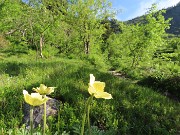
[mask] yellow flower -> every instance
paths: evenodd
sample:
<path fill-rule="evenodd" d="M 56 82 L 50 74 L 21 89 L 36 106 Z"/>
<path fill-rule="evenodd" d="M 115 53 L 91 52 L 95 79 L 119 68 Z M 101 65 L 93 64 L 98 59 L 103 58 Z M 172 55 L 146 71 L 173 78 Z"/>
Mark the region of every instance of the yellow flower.
<path fill-rule="evenodd" d="M 31 93 L 31 94 L 30 96 L 26 90 L 23 90 L 24 98 L 26 102 L 27 103 L 33 106 L 38 106 L 44 104 L 49 98 L 46 97 L 44 98 L 41 97 L 43 96 L 38 93 Z"/>
<path fill-rule="evenodd" d="M 48 95 L 52 93 L 53 91 L 54 93 L 54 88 L 56 87 L 48 87 L 43 84 L 40 84 L 40 87 L 34 88 L 32 89 L 42 95 Z"/>
<path fill-rule="evenodd" d="M 96 81 L 95 82 L 95 78 L 92 73 L 91 75 L 90 73 L 90 81 L 88 91 L 90 94 L 91 96 L 92 94 L 96 97 L 94 98 L 98 98 L 111 99 L 112 97 L 112 95 L 106 92 L 104 92 L 105 84 L 104 82 Z"/>

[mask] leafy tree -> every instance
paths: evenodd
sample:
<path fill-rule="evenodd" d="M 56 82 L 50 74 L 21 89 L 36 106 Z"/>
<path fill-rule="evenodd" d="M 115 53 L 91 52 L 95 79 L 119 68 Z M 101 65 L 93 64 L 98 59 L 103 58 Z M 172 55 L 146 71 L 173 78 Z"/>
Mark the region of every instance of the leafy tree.
<path fill-rule="evenodd" d="M 18 0 L 13 1 L 9 1 L 5 0 L 0 3 L 0 17 L 1 15 L 0 22 L 0 31 L 7 37 L 8 37 L 11 42 L 14 42 L 14 44 L 20 43 L 20 42 L 25 40 L 25 31 L 26 31 L 24 22 L 23 21 L 25 14 L 22 12 L 24 11 L 26 7 L 23 3 Z"/>
<path fill-rule="evenodd" d="M 152 64 L 151 62 L 157 49 L 163 45 L 164 43 L 165 30 L 169 28 L 169 23 L 170 19 L 166 20 L 164 18 L 162 14 L 162 13 L 166 12 L 164 10 L 160 11 L 157 11 L 156 7 L 154 4 L 146 16 L 146 21 L 138 24 L 130 25 L 123 25 L 122 33 L 111 36 L 108 42 L 110 46 L 109 49 L 110 49 L 108 53 L 111 60 L 115 62 L 117 64 L 114 59 L 120 59 L 117 61 L 122 61 L 119 63 L 127 63 L 126 67 L 129 67 L 130 64 L 132 68 L 134 68 L 145 63 L 150 65 Z"/>
<path fill-rule="evenodd" d="M 85 54 L 96 54 L 100 55 L 101 48 L 103 41 L 102 36 L 105 31 L 104 25 L 101 23 L 103 19 L 112 15 L 108 12 L 110 5 L 106 0 L 101 1 L 99 0 L 62 0 L 61 1 L 55 0 L 56 1 L 50 0 L 51 1 L 43 0 L 28 0 L 25 4 L 19 0 L 13 2 L 9 1 L 5 1 L 1 3 L 1 13 L 0 13 L 2 17 L 0 23 L 2 32 L 13 42 L 16 47 L 22 45 L 28 48 L 37 50 L 37 54 L 43 57 L 43 48 L 50 47 L 58 48 L 60 53 L 67 55 L 71 54 L 81 56 Z"/>
<path fill-rule="evenodd" d="M 13 2 L 9 1 L 4 1 L 1 5 L 1 13 L 2 17 L 0 23 L 2 31 L 11 41 L 13 41 L 15 46 L 19 46 L 22 45 L 27 48 L 28 46 L 32 48 L 36 48 L 38 55 L 40 54 L 41 57 L 43 57 L 42 50 L 43 46 L 47 43 L 44 43 L 51 40 L 49 34 L 51 34 L 51 30 L 49 29 L 53 29 L 55 21 L 55 19 L 52 13 L 39 1 L 34 0 L 30 0 L 26 3 L 17 0 Z"/>
<path fill-rule="evenodd" d="M 66 20 L 67 23 L 71 24 L 76 31 L 78 31 L 80 40 L 80 43 L 83 45 L 79 49 L 83 48 L 83 50 L 82 50 L 85 54 L 89 54 L 91 49 L 89 48 L 100 48 L 94 45 L 94 43 L 98 43 L 102 42 L 102 37 L 101 37 L 104 31 L 104 29 L 102 25 L 101 24 L 101 20 L 108 15 L 104 13 L 106 11 L 108 6 L 109 6 L 106 0 L 101 1 L 97 0 L 96 1 L 92 0 L 79 0 L 77 1 L 72 1 L 72 3 L 70 5 L 68 10 L 69 10 Z"/>

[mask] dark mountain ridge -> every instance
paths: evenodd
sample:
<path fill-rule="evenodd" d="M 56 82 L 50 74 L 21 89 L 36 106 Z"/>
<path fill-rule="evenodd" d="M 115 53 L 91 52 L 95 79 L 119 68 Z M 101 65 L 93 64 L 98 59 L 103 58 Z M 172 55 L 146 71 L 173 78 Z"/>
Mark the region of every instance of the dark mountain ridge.
<path fill-rule="evenodd" d="M 165 19 L 172 18 L 171 23 L 170 21 L 171 25 L 169 30 L 166 31 L 171 34 L 180 35 L 180 1 L 176 6 L 172 7 L 166 9 L 166 13 L 164 15 Z"/>
<path fill-rule="evenodd" d="M 169 23 L 171 24 L 170 29 L 167 30 L 167 33 L 177 35 L 177 36 L 180 35 L 180 1 L 176 6 L 170 7 L 164 10 L 166 10 L 166 13 L 163 14 L 165 18 L 165 19 L 172 18 L 171 22 Z M 144 16 L 137 17 L 131 20 L 128 20 L 127 23 L 129 24 L 133 24 L 144 21 L 144 19 L 146 15 L 142 15 Z"/>

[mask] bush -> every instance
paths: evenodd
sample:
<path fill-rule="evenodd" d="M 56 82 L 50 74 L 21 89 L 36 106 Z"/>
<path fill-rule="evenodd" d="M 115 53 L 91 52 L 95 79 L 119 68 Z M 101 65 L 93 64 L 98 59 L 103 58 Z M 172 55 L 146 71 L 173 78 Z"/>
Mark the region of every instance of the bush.
<path fill-rule="evenodd" d="M 91 64 L 93 65 L 98 69 L 108 69 L 109 66 L 105 60 L 106 59 L 102 57 L 104 56 L 95 54 L 91 54 L 88 56 L 83 57 Z"/>
<path fill-rule="evenodd" d="M 8 48 L 10 44 L 9 41 L 8 42 L 2 34 L 0 34 L 0 50 L 3 50 Z"/>

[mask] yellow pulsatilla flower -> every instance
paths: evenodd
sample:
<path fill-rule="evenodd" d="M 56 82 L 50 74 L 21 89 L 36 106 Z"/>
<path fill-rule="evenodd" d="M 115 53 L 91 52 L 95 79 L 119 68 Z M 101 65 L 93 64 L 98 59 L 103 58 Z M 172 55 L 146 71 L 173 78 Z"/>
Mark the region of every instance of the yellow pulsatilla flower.
<path fill-rule="evenodd" d="M 105 84 L 104 82 L 96 81 L 95 82 L 95 78 L 92 73 L 91 75 L 90 73 L 90 81 L 88 91 L 90 94 L 91 96 L 93 94 L 95 98 L 99 98 L 110 99 L 112 98 L 112 95 L 106 92 L 104 92 Z"/>
<path fill-rule="evenodd" d="M 29 92 L 25 91 L 27 90 L 23 90 L 24 98 L 26 102 L 27 103 L 33 106 L 38 106 L 43 104 L 50 98 L 44 97 L 46 98 L 41 97 L 43 96 L 38 93 L 31 93 L 31 95 L 27 93 Z"/>
<path fill-rule="evenodd" d="M 40 84 L 40 87 L 34 88 L 32 89 L 42 95 L 48 95 L 52 93 L 53 91 L 54 93 L 54 88 L 56 87 L 48 87 L 43 84 Z"/>

